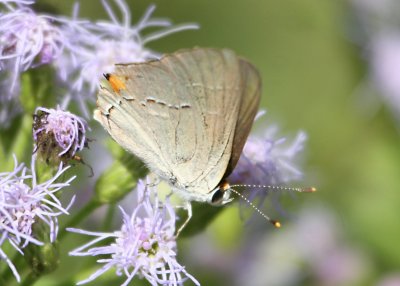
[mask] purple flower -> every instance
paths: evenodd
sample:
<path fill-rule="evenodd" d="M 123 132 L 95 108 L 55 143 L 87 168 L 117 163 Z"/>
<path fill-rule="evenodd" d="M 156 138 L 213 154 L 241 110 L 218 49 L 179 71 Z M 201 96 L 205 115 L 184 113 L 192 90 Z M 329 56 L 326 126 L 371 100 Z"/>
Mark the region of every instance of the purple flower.
<path fill-rule="evenodd" d="M 66 160 L 73 158 L 77 152 L 81 151 L 87 144 L 87 140 L 85 134 L 87 129 L 85 121 L 77 116 L 67 111 L 63 111 L 59 106 L 57 109 L 50 109 L 39 107 L 35 111 L 33 127 L 33 136 L 36 147 L 40 155 L 44 155 L 47 162 L 53 154 Z"/>
<path fill-rule="evenodd" d="M 352 0 L 354 3 L 354 10 L 357 22 L 362 33 L 352 34 L 354 40 L 359 43 L 362 55 L 369 62 L 369 75 L 366 82 L 361 83 L 360 87 L 356 91 L 356 96 L 361 95 L 362 104 L 361 107 L 368 107 L 367 111 L 370 116 L 372 110 L 376 112 L 376 107 L 372 105 L 376 103 L 375 95 L 379 94 L 383 99 L 397 120 L 400 120 L 399 112 L 400 110 L 400 78 L 399 74 L 400 70 L 400 31 L 398 23 L 398 12 L 400 8 L 400 2 L 396 0 L 385 0 L 381 1 L 365 0 Z"/>
<path fill-rule="evenodd" d="M 235 182 L 246 182 L 254 184 L 273 185 L 277 185 L 302 178 L 302 172 L 298 169 L 294 163 L 297 157 L 303 149 L 306 136 L 304 132 L 299 132 L 293 142 L 288 143 L 286 138 L 282 137 L 277 137 L 277 127 L 270 127 L 260 136 L 253 135 L 248 138 L 237 166 L 230 179 Z"/>
<path fill-rule="evenodd" d="M 387 275 L 383 276 L 377 284 L 379 286 L 396 286 L 400 285 L 400 272 L 392 272 L 394 273 L 385 274 Z"/>
<path fill-rule="evenodd" d="M 0 173 L 0 247 L 7 241 L 19 252 L 23 255 L 22 249 L 30 243 L 38 245 L 44 244 L 36 238 L 36 234 L 33 231 L 32 226 L 39 221 L 49 226 L 50 241 L 54 242 L 56 238 L 58 230 L 58 221 L 57 216 L 64 214 L 68 214 L 68 210 L 74 200 L 74 196 L 69 204 L 65 209 L 55 194 L 62 189 L 70 185 L 70 183 L 75 177 L 70 178 L 65 182 L 56 182 L 64 173 L 68 168 L 60 165 L 58 170 L 54 177 L 42 183 L 38 184 L 35 169 L 35 157 L 32 156 L 31 171 L 22 164 L 18 164 L 16 160 L 14 170 L 11 172 Z M 16 269 L 3 250 L 0 248 L 0 258 L 6 262 L 19 282 L 21 280 Z"/>
<path fill-rule="evenodd" d="M 113 72 L 115 63 L 127 63 L 140 62 L 159 57 L 159 54 L 143 46 L 149 42 L 173 33 L 184 30 L 193 29 L 197 29 L 198 25 L 190 24 L 177 26 L 173 26 L 170 21 L 162 19 L 151 19 L 151 15 L 155 8 L 153 5 L 149 8 L 139 22 L 132 26 L 131 23 L 131 17 L 129 8 L 123 0 L 114 0 L 122 15 L 122 20 L 119 20 L 117 16 L 111 8 L 107 1 L 101 1 L 112 22 L 103 21 L 99 21 L 95 23 L 85 20 L 79 20 L 77 15 L 79 6 L 75 6 L 72 20 L 64 20 L 63 31 L 68 37 L 75 40 L 68 43 L 62 57 L 61 56 L 56 64 L 61 80 L 68 83 L 69 92 L 65 97 L 62 103 L 63 108 L 67 107 L 71 99 L 77 101 L 85 115 L 90 114 L 87 110 L 85 101 L 89 100 L 94 101 L 94 95 L 97 91 L 103 73 L 109 73 Z M 159 27 L 163 29 L 148 35 L 142 35 L 145 29 Z"/>
<path fill-rule="evenodd" d="M 372 41 L 371 50 L 371 64 L 373 77 L 377 85 L 383 93 L 384 97 L 388 102 L 390 107 L 394 109 L 395 114 L 398 114 L 400 107 L 400 30 L 396 32 L 386 32 L 374 37 Z"/>
<path fill-rule="evenodd" d="M 303 149 L 306 138 L 306 134 L 300 131 L 292 142 L 288 143 L 286 138 L 277 136 L 278 129 L 277 126 L 270 126 L 264 131 L 263 135 L 253 135 L 249 136 L 237 165 L 233 173 L 230 177 L 230 181 L 235 182 L 268 185 L 276 185 L 285 183 L 302 178 L 302 173 L 295 164 L 297 158 Z M 261 112 L 257 118 L 263 114 Z"/>
<path fill-rule="evenodd" d="M 138 204 L 130 216 L 120 207 L 123 218 L 123 223 L 121 230 L 110 233 L 100 233 L 70 228 L 69 231 L 89 235 L 95 237 L 92 241 L 72 251 L 69 255 L 78 256 L 104 256 L 104 258 L 96 261 L 104 265 L 87 279 L 79 282 L 79 285 L 92 281 L 105 272 L 112 268 L 116 268 L 116 275 L 125 275 L 127 280 L 121 285 L 128 285 L 135 275 L 141 278 L 145 278 L 153 285 L 183 285 L 184 280 L 191 279 L 196 285 L 200 285 L 195 278 L 186 272 L 185 268 L 176 261 L 176 247 L 175 226 L 176 216 L 174 210 L 168 201 L 161 203 L 156 196 L 151 200 L 150 193 L 156 194 L 156 190 L 151 190 L 143 181 L 139 181 L 137 188 Z M 110 245 L 94 247 L 92 246 L 108 238 L 113 238 L 114 240 Z"/>
<path fill-rule="evenodd" d="M 351 0 L 355 7 L 361 14 L 362 20 L 370 22 L 371 26 L 374 26 L 374 29 L 378 28 L 382 23 L 380 22 L 389 22 L 392 16 L 396 17 L 398 13 L 399 3 L 397 0 L 384 0 L 380 1 L 370 0 Z"/>
<path fill-rule="evenodd" d="M 229 182 L 233 184 L 267 185 L 272 186 L 280 186 L 289 182 L 302 178 L 302 173 L 296 165 L 296 162 L 303 149 L 306 138 L 306 134 L 300 131 L 292 142 L 288 142 L 286 138 L 277 136 L 278 129 L 277 126 L 271 126 L 266 129 L 262 135 L 252 135 L 247 139 L 240 158 L 236 167 L 229 178 Z M 251 201 L 258 199 L 258 206 L 261 206 L 269 192 L 275 189 L 264 189 L 247 187 L 244 195 Z M 241 206 L 248 206 L 247 202 L 240 200 Z M 279 204 L 275 201 L 274 206 L 278 209 L 280 208 Z M 257 115 L 256 120 L 265 113 L 261 112 Z"/>
<path fill-rule="evenodd" d="M 17 80 L 20 73 L 39 65 L 49 63 L 61 54 L 65 42 L 61 29 L 52 23 L 52 18 L 45 15 L 38 15 L 30 8 L 25 6 L 14 9 L 6 13 L 0 14 L 0 69 L 8 71 L 12 74 L 11 81 L 9 82 L 10 90 L 8 96 L 12 96 L 14 90 L 18 84 Z"/>
<path fill-rule="evenodd" d="M 34 3 L 34 0 L 1 0 L 0 3 L 1 4 L 5 5 L 6 7 L 10 7 L 10 4 L 23 5 L 30 5 Z"/>
<path fill-rule="evenodd" d="M 1 74 L 0 81 L 0 103 L 3 107 L 0 111 L 0 122 L 6 123 L 19 110 L 17 100 L 20 90 L 20 74 L 30 69 L 43 64 L 47 64 L 51 62 L 61 54 L 64 45 L 65 39 L 59 27 L 54 24 L 51 17 L 44 15 L 38 15 L 32 9 L 22 4 L 29 4 L 33 2 L 29 1 L 1 1 L 0 3 L 6 8 L 6 12 L 0 12 L 0 70 Z"/>
<path fill-rule="evenodd" d="M 251 278 L 251 285 L 361 285 L 370 274 L 370 259 L 364 255 L 356 245 L 349 244 L 339 218 L 327 208 L 326 204 L 319 206 L 307 206 L 299 212 L 296 220 L 279 231 L 251 237 L 245 238 L 246 258 L 245 263 L 238 263 L 235 273 L 237 285 L 245 285 Z M 249 263 L 249 253 L 253 254 Z M 240 257 L 236 260 L 240 261 L 245 257 Z"/>

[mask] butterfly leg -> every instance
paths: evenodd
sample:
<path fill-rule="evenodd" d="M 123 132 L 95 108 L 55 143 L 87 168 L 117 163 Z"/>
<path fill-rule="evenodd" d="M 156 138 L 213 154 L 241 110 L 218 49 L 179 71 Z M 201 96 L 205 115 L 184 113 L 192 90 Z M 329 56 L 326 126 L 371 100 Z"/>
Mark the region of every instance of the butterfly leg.
<path fill-rule="evenodd" d="M 160 177 L 151 172 L 147 176 L 147 184 L 149 187 L 153 187 L 158 185 L 159 184 L 161 180 L 158 178 Z"/>
<path fill-rule="evenodd" d="M 187 210 L 187 217 L 185 221 L 183 223 L 179 228 L 176 233 L 176 235 L 175 237 L 177 238 L 181 232 L 186 226 L 192 217 L 192 206 L 190 202 L 188 200 L 185 204 L 184 208 Z"/>

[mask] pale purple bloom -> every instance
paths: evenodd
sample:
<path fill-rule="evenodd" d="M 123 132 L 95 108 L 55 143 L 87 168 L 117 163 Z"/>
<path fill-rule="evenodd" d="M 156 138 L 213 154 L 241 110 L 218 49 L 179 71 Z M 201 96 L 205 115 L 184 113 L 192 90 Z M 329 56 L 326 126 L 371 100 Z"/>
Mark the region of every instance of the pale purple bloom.
<path fill-rule="evenodd" d="M 268 185 L 274 185 L 281 184 L 302 178 L 302 173 L 295 164 L 297 158 L 303 149 L 306 136 L 304 132 L 299 132 L 292 142 L 288 142 L 286 138 L 277 136 L 277 129 L 275 125 L 266 129 L 263 135 L 251 135 L 246 142 L 242 154 L 236 167 L 230 178 L 232 182 L 237 182 Z"/>
<path fill-rule="evenodd" d="M 325 206 L 314 206 L 312 207 L 306 207 L 299 215 L 290 235 L 289 235 L 295 242 L 294 244 L 305 263 L 309 265 L 315 279 L 319 280 L 315 285 L 360 285 L 357 282 L 361 281 L 363 276 L 368 274 L 368 259 L 355 245 L 351 245 L 344 243 L 343 234 L 344 231 L 338 217 Z"/>
<path fill-rule="evenodd" d="M 115 4 L 119 9 L 123 19 L 119 20 L 107 1 L 102 1 L 103 5 L 111 20 L 110 22 L 105 21 L 91 22 L 84 20 L 77 20 L 78 6 L 75 7 L 73 19 L 63 26 L 64 33 L 76 41 L 71 42 L 57 64 L 60 76 L 63 81 L 68 83 L 69 92 L 62 103 L 62 107 L 67 107 L 71 99 L 78 101 L 82 110 L 88 115 L 85 100 L 93 101 L 101 79 L 103 74 L 113 72 L 115 63 L 126 63 L 141 62 L 151 59 L 158 58 L 160 55 L 143 46 L 147 43 L 172 33 L 184 30 L 192 29 L 196 29 L 198 25 L 190 24 L 177 26 L 173 26 L 170 21 L 162 19 L 152 19 L 151 15 L 155 8 L 154 5 L 150 7 L 136 25 L 131 25 L 131 17 L 129 8 L 123 0 L 114 0 Z M 155 27 L 162 29 L 149 35 L 143 35 L 144 30 Z"/>
<path fill-rule="evenodd" d="M 1 1 L 1 3 L 7 11 L 0 11 L 0 103 L 2 107 L 0 111 L 0 122 L 5 123 L 10 121 L 11 117 L 17 113 L 19 109 L 18 98 L 20 91 L 20 74 L 30 69 L 40 65 L 50 63 L 61 54 L 64 45 L 65 39 L 59 27 L 53 23 L 53 19 L 49 16 L 36 14 L 30 7 L 22 5 L 31 3 L 31 1 Z"/>
<path fill-rule="evenodd" d="M 268 126 L 262 135 L 250 135 L 246 142 L 237 165 L 229 179 L 229 183 L 238 184 L 280 186 L 289 182 L 301 179 L 303 174 L 297 165 L 307 137 L 305 133 L 300 131 L 291 143 L 284 137 L 277 136 L 278 130 L 277 126 Z M 260 206 L 271 189 L 253 188 L 246 188 L 247 196 L 251 201 L 258 197 Z M 257 118 L 263 114 L 261 111 Z"/>
<path fill-rule="evenodd" d="M 32 225 L 40 221 L 49 227 L 50 242 L 54 242 L 56 238 L 58 230 L 58 221 L 57 216 L 64 214 L 68 214 L 68 210 L 74 200 L 74 196 L 67 207 L 63 207 L 56 194 L 63 188 L 67 187 L 75 177 L 73 177 L 64 182 L 56 182 L 64 173 L 68 168 L 60 165 L 56 174 L 50 179 L 39 184 L 37 178 L 35 171 L 35 156 L 32 156 L 31 169 L 26 168 L 23 164 L 18 164 L 15 158 L 15 169 L 11 172 L 0 173 L 0 246 L 6 242 L 10 243 L 17 251 L 23 255 L 23 248 L 30 243 L 38 245 L 43 245 L 43 243 L 37 239 L 35 234 L 32 229 Z M 18 273 L 4 251 L 0 248 L 0 256 L 2 260 L 6 261 L 18 281 L 20 280 Z"/>
<path fill-rule="evenodd" d="M 34 3 L 34 0 L 1 0 L 0 3 L 1 4 L 5 5 L 5 6 L 9 7 L 10 4 L 23 5 L 29 5 Z"/>
<path fill-rule="evenodd" d="M 394 25 L 396 22 L 400 5 L 399 1 L 395 0 L 382 0 L 378 1 L 374 0 L 351 0 L 358 12 L 362 20 L 368 22 L 369 30 L 372 32 L 370 29 L 376 30 L 382 27 L 385 23 L 392 22 Z"/>
<path fill-rule="evenodd" d="M 62 110 L 59 106 L 57 109 L 49 109 L 41 107 L 38 107 L 35 112 L 33 128 L 33 136 L 36 146 L 40 146 L 40 144 L 48 143 L 49 140 L 47 135 L 51 135 L 60 148 L 59 156 L 62 156 L 67 153 L 70 159 L 75 155 L 75 153 L 80 151 L 86 146 L 86 139 L 85 134 L 87 129 L 85 120 L 67 111 Z"/>
<path fill-rule="evenodd" d="M 297 219 L 290 224 L 276 232 L 270 232 L 243 240 L 245 242 L 246 254 L 251 253 L 251 258 L 247 257 L 246 263 L 241 262 L 238 257 L 238 267 L 235 272 L 237 285 L 259 286 L 270 285 L 363 285 L 362 281 L 370 275 L 370 261 L 357 246 L 346 243 L 346 239 L 340 218 L 336 217 L 325 205 L 321 207 L 314 205 L 312 207 L 308 206 L 298 214 Z"/>
<path fill-rule="evenodd" d="M 186 272 L 185 268 L 176 261 L 176 251 L 177 247 L 176 243 L 175 230 L 176 215 L 173 208 L 167 200 L 163 203 L 159 201 L 156 195 L 156 190 L 151 190 L 143 181 L 139 181 L 136 191 L 138 198 L 138 204 L 130 216 L 120 207 L 123 218 L 123 223 L 121 230 L 110 233 L 104 233 L 94 232 L 76 229 L 67 229 L 70 231 L 95 237 L 92 241 L 72 251 L 69 255 L 78 256 L 101 256 L 105 257 L 96 261 L 104 265 L 88 278 L 78 283 L 79 285 L 92 281 L 110 269 L 115 267 L 117 276 L 125 275 L 127 280 L 121 285 L 128 285 L 136 274 L 140 278 L 146 278 L 152 285 L 183 285 L 184 280 L 191 279 L 196 285 L 200 285 L 195 278 Z M 115 240 L 109 245 L 93 247 L 93 245 L 110 238 Z M 150 193 L 155 194 L 152 198 Z"/>
<path fill-rule="evenodd" d="M 377 284 L 377 286 L 399 286 L 400 284 L 400 272 L 398 271 L 399 272 L 395 272 L 385 275 Z"/>
<path fill-rule="evenodd" d="M 64 39 L 60 30 L 57 26 L 53 25 L 51 18 L 45 15 L 37 15 L 31 8 L 24 7 L 7 13 L 0 16 L 1 50 L 1 56 L 0 56 L 2 67 L 6 66 L 8 61 L 12 60 L 12 64 L 13 68 L 17 73 L 22 72 L 39 65 L 49 63 L 61 53 Z"/>
<path fill-rule="evenodd" d="M 396 115 L 400 110 L 400 28 L 398 31 L 394 31 L 382 33 L 372 38 L 371 47 L 371 59 L 370 57 L 373 79 L 394 112 Z"/>
<path fill-rule="evenodd" d="M 359 44 L 364 57 L 369 64 L 369 74 L 367 80 L 367 84 L 362 83 L 360 90 L 364 98 L 363 105 L 372 99 L 371 96 L 377 93 L 386 101 L 388 107 L 393 111 L 393 115 L 400 120 L 399 112 L 400 108 L 400 31 L 398 19 L 400 8 L 400 1 L 394 0 L 384 0 L 380 1 L 368 0 L 351 0 L 354 4 L 354 10 L 359 26 L 358 34 L 353 35 L 356 41 L 362 35 L 362 39 Z"/>

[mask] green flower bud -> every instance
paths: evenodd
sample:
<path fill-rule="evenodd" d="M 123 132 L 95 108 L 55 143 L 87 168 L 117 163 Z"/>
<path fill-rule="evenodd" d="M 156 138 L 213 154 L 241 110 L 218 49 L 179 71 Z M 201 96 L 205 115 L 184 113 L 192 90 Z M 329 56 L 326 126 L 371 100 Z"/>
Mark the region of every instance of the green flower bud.
<path fill-rule="evenodd" d="M 32 243 L 27 246 L 24 250 L 24 256 L 27 262 L 30 266 L 33 273 L 37 275 L 41 275 L 52 272 L 58 268 L 59 262 L 59 247 L 57 242 L 50 242 L 50 238 L 49 229 L 47 225 L 39 220 L 33 227 L 33 231 L 38 239 L 44 243 L 44 244 L 40 246 Z"/>

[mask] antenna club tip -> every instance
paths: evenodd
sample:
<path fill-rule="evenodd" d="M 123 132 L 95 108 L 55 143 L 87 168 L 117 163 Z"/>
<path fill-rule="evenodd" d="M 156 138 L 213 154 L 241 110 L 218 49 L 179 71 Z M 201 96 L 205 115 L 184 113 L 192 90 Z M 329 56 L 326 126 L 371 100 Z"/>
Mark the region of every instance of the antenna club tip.
<path fill-rule="evenodd" d="M 281 227 L 281 223 L 279 221 L 271 220 L 271 223 L 275 226 L 273 227 L 280 228 Z"/>
<path fill-rule="evenodd" d="M 304 189 L 305 192 L 309 192 L 312 193 L 317 191 L 318 190 L 314 187 L 309 187 Z"/>

